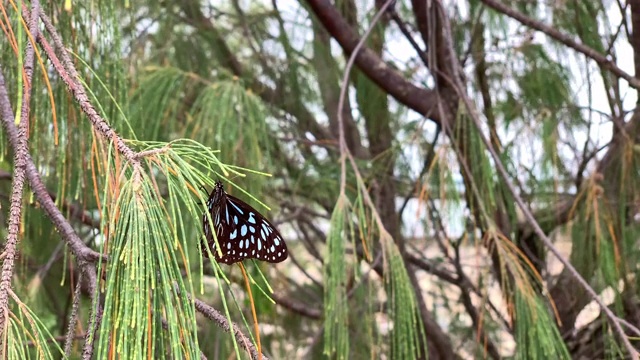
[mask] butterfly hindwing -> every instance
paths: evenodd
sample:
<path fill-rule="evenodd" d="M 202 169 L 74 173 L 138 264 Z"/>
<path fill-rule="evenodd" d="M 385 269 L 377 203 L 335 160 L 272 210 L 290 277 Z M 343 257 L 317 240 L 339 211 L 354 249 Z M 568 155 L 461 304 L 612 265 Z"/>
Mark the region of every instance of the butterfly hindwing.
<path fill-rule="evenodd" d="M 203 217 L 203 228 L 208 245 L 217 262 L 230 264 L 250 258 L 275 263 L 283 261 L 288 257 L 287 247 L 277 229 L 263 216 L 249 205 L 237 198 L 225 193 L 222 184 L 218 181 L 207 202 L 207 209 L 211 217 L 223 257 L 219 256 L 206 214 Z M 206 248 L 202 251 L 206 255 Z"/>

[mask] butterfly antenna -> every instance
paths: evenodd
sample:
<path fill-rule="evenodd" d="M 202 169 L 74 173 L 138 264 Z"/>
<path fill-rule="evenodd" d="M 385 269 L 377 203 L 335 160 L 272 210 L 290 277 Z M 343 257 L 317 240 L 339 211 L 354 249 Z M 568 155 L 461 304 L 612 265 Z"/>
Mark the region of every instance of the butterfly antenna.
<path fill-rule="evenodd" d="M 209 193 L 206 188 L 202 185 L 200 185 L 199 188 L 200 189 L 206 193 L 208 195 Z M 203 204 L 202 202 L 198 202 L 197 205 L 201 205 Z"/>

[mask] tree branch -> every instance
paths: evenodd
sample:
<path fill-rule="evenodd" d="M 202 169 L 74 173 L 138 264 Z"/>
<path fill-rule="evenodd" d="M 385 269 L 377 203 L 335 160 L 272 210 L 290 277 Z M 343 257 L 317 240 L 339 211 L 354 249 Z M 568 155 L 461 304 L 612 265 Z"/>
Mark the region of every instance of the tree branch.
<path fill-rule="evenodd" d="M 40 15 L 47 31 L 51 36 L 54 44 L 60 53 L 62 61 L 59 60 L 54 50 L 47 41 L 44 36 L 39 36 L 38 41 L 44 50 L 47 56 L 73 96 L 89 119 L 93 125 L 94 129 L 106 139 L 112 142 L 121 154 L 136 168 L 140 170 L 141 166 L 140 162 L 136 155 L 137 153 L 127 146 L 124 141 L 98 113 L 89 100 L 83 85 L 77 80 L 80 78 L 70 57 L 62 41 L 62 39 L 46 14 L 42 13 Z M 24 8 L 23 13 L 28 13 Z"/>
<path fill-rule="evenodd" d="M 610 71 L 617 76 L 626 80 L 630 86 L 638 90 L 640 89 L 640 80 L 635 78 L 618 67 L 614 61 L 609 59 L 595 50 L 574 40 L 569 36 L 560 32 L 556 29 L 515 10 L 506 5 L 502 2 L 497 0 L 480 0 L 487 6 L 501 13 L 518 21 L 524 25 L 530 27 L 539 31 L 554 39 L 570 48 L 575 50 L 592 59 L 602 67 Z M 634 27 L 634 33 L 638 33 L 638 28 Z M 638 66 L 637 60 L 635 65 Z"/>
<path fill-rule="evenodd" d="M 227 317 L 214 308 L 203 302 L 197 299 L 193 299 L 189 294 L 186 294 L 189 300 L 193 301 L 195 308 L 206 317 L 214 322 L 225 332 L 231 332 L 231 328 L 233 328 L 233 334 L 238 344 L 254 359 L 258 359 L 260 354 L 249 338 L 242 332 L 237 324 L 228 322 Z M 263 353 L 261 358 L 264 360 L 269 360 Z"/>
<path fill-rule="evenodd" d="M 371 80 L 401 103 L 421 114 L 427 116 L 437 122 L 444 121 L 434 110 L 439 100 L 437 94 L 433 91 L 415 86 L 390 67 L 370 49 L 363 47 L 357 54 L 355 61 L 359 69 L 365 73 Z M 348 55 L 353 53 L 360 39 L 357 34 L 346 21 L 335 7 L 327 0 L 306 0 L 317 18 Z"/>
<path fill-rule="evenodd" d="M 28 125 L 34 57 L 35 40 L 38 36 L 38 16 L 40 9 L 38 0 L 33 0 L 32 5 L 32 17 L 28 18 L 30 41 L 27 41 L 24 66 L 24 82 L 20 118 L 14 121 L 14 117 L 3 74 L 0 70 L 0 114 L 2 123 L 8 135 L 14 154 L 14 163 L 12 189 L 10 201 L 9 217 L 7 229 L 7 238 L 4 251 L 4 259 L 0 276 L 0 336 L 6 338 L 8 325 L 6 321 L 9 316 L 8 299 L 11 286 L 19 236 L 22 211 L 22 195 L 25 181 L 26 159 L 28 153 L 27 142 L 27 129 Z"/>

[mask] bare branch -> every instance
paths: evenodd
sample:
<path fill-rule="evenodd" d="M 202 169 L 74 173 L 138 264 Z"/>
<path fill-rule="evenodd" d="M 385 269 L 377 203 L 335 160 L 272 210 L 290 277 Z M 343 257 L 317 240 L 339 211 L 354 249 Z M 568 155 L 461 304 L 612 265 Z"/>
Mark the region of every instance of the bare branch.
<path fill-rule="evenodd" d="M 78 308 L 79 308 L 82 283 L 83 279 L 83 273 L 79 271 L 79 275 L 75 286 L 75 290 L 73 294 L 72 307 L 66 334 L 64 346 L 64 353 L 67 358 L 71 355 L 71 347 L 75 338 L 75 328 L 77 323 L 78 317 Z"/>
<path fill-rule="evenodd" d="M 211 320 L 218 324 L 221 329 L 226 332 L 231 332 L 231 328 L 233 328 L 233 334 L 240 346 L 250 354 L 253 359 L 258 359 L 259 355 L 257 349 L 248 337 L 242 332 L 237 324 L 233 323 L 229 323 L 227 317 L 214 308 L 203 302 L 197 299 L 193 299 L 187 293 L 187 297 L 193 302 L 196 309 L 197 310 Z M 268 360 L 268 359 L 263 353 L 261 359 Z"/>
<path fill-rule="evenodd" d="M 357 53 L 355 61 L 359 68 L 374 82 L 401 103 L 421 114 L 426 115 L 438 122 L 444 121 L 433 110 L 439 101 L 435 92 L 414 85 L 390 67 L 371 50 L 365 47 L 357 52 L 356 48 L 361 39 L 333 5 L 327 0 L 307 0 L 317 18 L 342 47 L 346 54 Z"/>
<path fill-rule="evenodd" d="M 82 261 L 80 263 L 81 268 L 84 272 L 83 276 L 87 277 L 89 288 L 89 293 L 91 296 L 91 308 L 89 314 L 89 325 L 85 337 L 85 342 L 84 342 L 82 358 L 84 360 L 90 360 L 92 357 L 94 349 L 93 345 L 94 343 L 95 337 L 100 326 L 103 314 L 103 306 L 98 292 L 97 291 L 97 282 L 95 264 Z"/>
<path fill-rule="evenodd" d="M 497 11 L 506 15 L 520 22 L 524 25 L 542 32 L 552 38 L 592 59 L 602 67 L 610 71 L 617 76 L 626 80 L 630 86 L 636 89 L 640 89 L 640 80 L 636 78 L 619 68 L 615 62 L 593 49 L 572 39 L 570 36 L 562 33 L 556 29 L 541 22 L 531 18 L 511 8 L 504 3 L 498 0 L 482 0 L 483 3 Z M 636 27 L 634 33 L 638 33 Z"/>

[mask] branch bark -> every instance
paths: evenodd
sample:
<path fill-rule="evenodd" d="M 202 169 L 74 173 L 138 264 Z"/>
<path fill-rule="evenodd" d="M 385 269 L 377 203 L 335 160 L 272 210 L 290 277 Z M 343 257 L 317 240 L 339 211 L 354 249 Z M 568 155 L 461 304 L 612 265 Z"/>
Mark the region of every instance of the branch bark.
<path fill-rule="evenodd" d="M 417 112 L 434 120 L 439 123 L 444 120 L 435 111 L 439 100 L 438 96 L 434 91 L 415 86 L 390 67 L 370 49 L 364 47 L 357 55 L 355 61 L 359 69 L 381 88 L 398 101 Z M 360 39 L 357 34 L 337 10 L 332 3 L 327 0 L 306 0 L 317 19 L 340 45 L 347 55 L 351 55 Z"/>
<path fill-rule="evenodd" d="M 21 217 L 22 213 L 22 195 L 25 181 L 26 165 L 28 151 L 27 144 L 27 129 L 29 122 L 29 116 L 31 92 L 31 86 L 33 70 L 35 40 L 38 36 L 38 16 L 40 9 L 38 0 L 33 0 L 32 5 L 32 16 L 27 18 L 31 42 L 27 42 L 24 66 L 24 84 L 20 117 L 14 124 L 14 118 L 3 74 L 0 71 L 0 103 L 1 121 L 8 135 L 14 154 L 14 161 L 13 178 L 7 232 L 7 238 L 4 251 L 4 259 L 0 276 L 0 337 L 6 339 L 8 326 L 7 321 L 10 311 L 8 306 L 9 294 L 12 282 L 15 259 L 17 255 L 17 245 L 19 241 Z"/>

